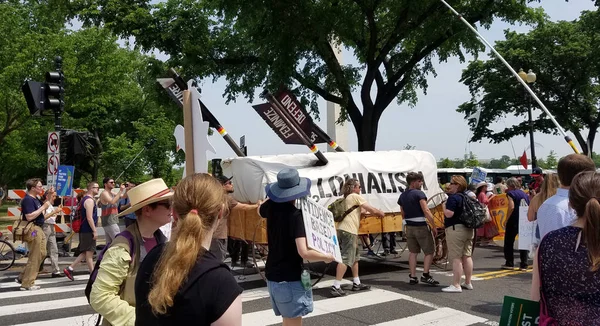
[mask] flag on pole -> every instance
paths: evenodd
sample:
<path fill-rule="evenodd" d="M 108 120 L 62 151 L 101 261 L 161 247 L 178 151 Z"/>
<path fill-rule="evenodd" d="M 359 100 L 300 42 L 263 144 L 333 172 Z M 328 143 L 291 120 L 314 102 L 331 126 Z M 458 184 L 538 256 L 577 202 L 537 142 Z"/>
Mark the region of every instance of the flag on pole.
<path fill-rule="evenodd" d="M 523 165 L 524 169 L 527 169 L 528 167 L 528 161 L 526 153 L 526 151 L 524 151 L 522 156 L 521 156 L 519 160 L 522 165 Z"/>
<path fill-rule="evenodd" d="M 476 120 L 474 128 L 475 129 L 477 128 L 480 118 L 481 112 L 481 108 L 482 107 L 478 108 L 476 112 L 470 115 L 467 119 L 474 119 Z"/>

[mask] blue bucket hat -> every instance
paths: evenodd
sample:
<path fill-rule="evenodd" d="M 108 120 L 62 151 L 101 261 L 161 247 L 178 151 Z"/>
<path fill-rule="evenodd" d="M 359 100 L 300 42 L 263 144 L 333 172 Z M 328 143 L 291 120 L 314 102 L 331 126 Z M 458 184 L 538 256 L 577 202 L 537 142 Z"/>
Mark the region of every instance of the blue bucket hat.
<path fill-rule="evenodd" d="M 269 184 L 265 187 L 266 194 L 273 202 L 280 203 L 287 202 L 310 195 L 311 180 L 307 178 L 300 178 L 297 170 L 288 168 L 280 171 L 277 175 L 277 182 Z"/>

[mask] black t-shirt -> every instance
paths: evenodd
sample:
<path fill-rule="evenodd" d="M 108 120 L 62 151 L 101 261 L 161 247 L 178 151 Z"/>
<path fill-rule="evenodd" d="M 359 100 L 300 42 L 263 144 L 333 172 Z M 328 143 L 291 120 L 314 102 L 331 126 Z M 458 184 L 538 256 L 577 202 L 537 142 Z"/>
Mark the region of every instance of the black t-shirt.
<path fill-rule="evenodd" d="M 33 197 L 29 195 L 26 195 L 21 202 L 22 215 L 22 219 L 26 221 L 26 215 L 36 211 L 42 206 L 42 204 L 39 199 Z M 32 222 L 36 225 L 41 226 L 44 224 L 44 215 L 42 211 Z"/>
<path fill-rule="evenodd" d="M 427 225 L 426 221 L 411 221 L 412 218 L 425 218 L 425 215 L 421 207 L 420 202 L 422 199 L 427 200 L 427 198 L 424 192 L 420 190 L 416 189 L 411 189 L 409 188 L 401 194 L 398 200 L 398 204 L 402 207 L 403 212 L 406 223 L 406 225 L 413 226 L 423 226 Z"/>
<path fill-rule="evenodd" d="M 267 219 L 267 233 L 269 254 L 265 268 L 266 278 L 271 281 L 278 282 L 288 281 L 286 282 L 299 281 L 301 278 L 303 260 L 299 254 L 296 245 L 295 238 L 306 237 L 303 221 L 302 212 L 290 203 L 278 203 L 268 200 L 260 206 L 260 215 Z"/>
<path fill-rule="evenodd" d="M 243 290 L 235 280 L 227 266 L 219 261 L 213 254 L 207 251 L 200 257 L 175 296 L 173 305 L 165 315 L 155 316 L 148 302 L 148 295 L 152 287 L 151 281 L 153 273 L 166 244 L 160 244 L 150 251 L 140 266 L 137 274 L 135 287 L 136 303 L 136 325 L 144 326 L 153 325 L 209 325 L 218 320 L 227 310 Z"/>
<path fill-rule="evenodd" d="M 463 199 L 462 195 L 458 194 L 451 194 L 448 198 L 446 204 L 446 209 L 454 212 L 453 217 L 449 218 L 445 217 L 444 223 L 446 228 L 458 224 L 464 224 L 460 220 L 462 213 Z"/>

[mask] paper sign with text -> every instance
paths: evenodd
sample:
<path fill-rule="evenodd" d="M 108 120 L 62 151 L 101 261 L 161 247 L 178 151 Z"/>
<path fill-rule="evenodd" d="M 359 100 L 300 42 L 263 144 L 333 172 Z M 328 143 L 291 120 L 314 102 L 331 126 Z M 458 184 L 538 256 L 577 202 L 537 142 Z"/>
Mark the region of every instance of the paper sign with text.
<path fill-rule="evenodd" d="M 486 180 L 487 172 L 481 169 L 482 168 L 475 167 L 472 172 L 471 178 L 471 182 L 474 183 L 478 183 Z"/>
<path fill-rule="evenodd" d="M 70 166 L 60 165 L 58 168 L 58 172 L 56 180 L 56 191 L 57 195 L 61 197 L 66 196 L 71 196 L 73 191 L 73 186 L 74 166 Z"/>
<path fill-rule="evenodd" d="M 302 212 L 308 248 L 327 254 L 332 254 L 337 262 L 342 262 L 341 252 L 339 246 L 333 215 L 328 209 L 317 203 L 309 197 L 304 198 L 299 200 Z"/>
<path fill-rule="evenodd" d="M 504 298 L 499 326 L 535 326 L 539 325 L 540 311 L 540 306 L 539 302 L 514 297 L 506 296 Z"/>

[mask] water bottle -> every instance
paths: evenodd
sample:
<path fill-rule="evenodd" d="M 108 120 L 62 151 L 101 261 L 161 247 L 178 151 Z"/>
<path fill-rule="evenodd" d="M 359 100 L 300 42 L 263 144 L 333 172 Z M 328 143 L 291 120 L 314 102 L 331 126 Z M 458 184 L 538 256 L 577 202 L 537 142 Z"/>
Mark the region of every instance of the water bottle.
<path fill-rule="evenodd" d="M 311 280 L 310 275 L 307 270 L 303 270 L 302 274 L 301 275 L 301 282 L 304 289 L 307 290 L 311 289 Z"/>

